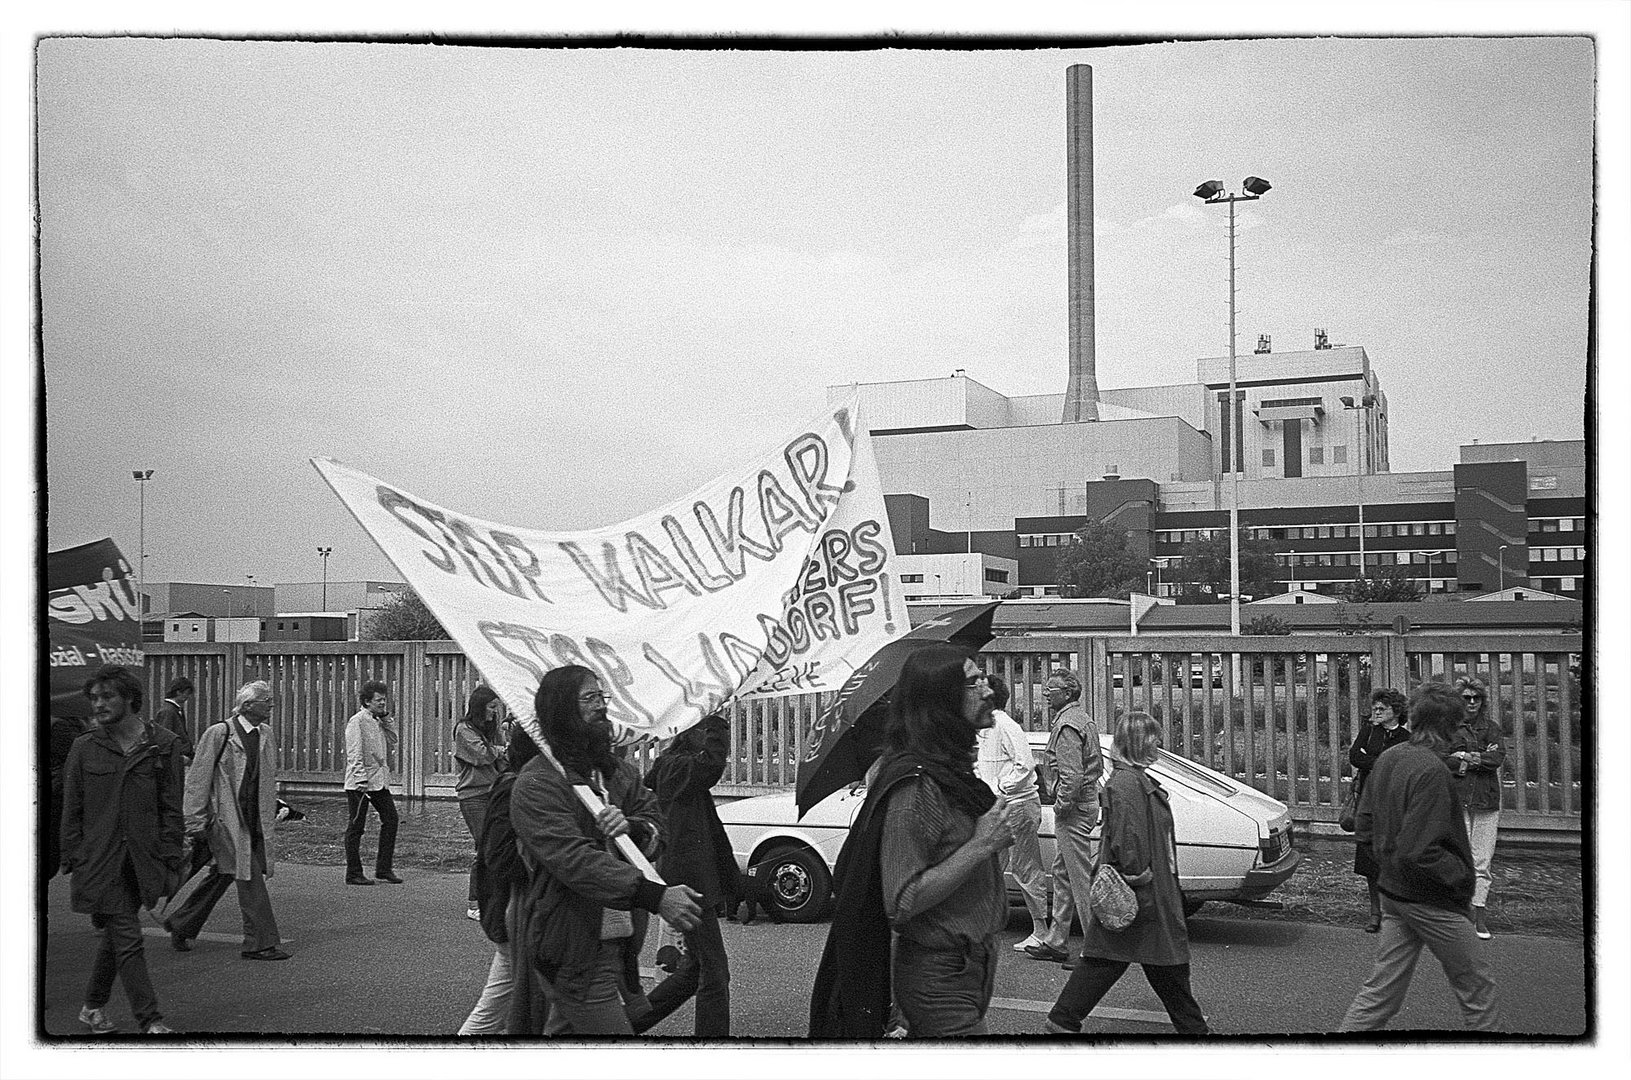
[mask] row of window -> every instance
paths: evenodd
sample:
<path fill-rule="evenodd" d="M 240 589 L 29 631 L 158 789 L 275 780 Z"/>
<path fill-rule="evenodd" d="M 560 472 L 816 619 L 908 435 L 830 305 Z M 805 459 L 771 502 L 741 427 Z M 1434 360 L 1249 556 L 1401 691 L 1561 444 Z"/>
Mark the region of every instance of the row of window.
<path fill-rule="evenodd" d="M 1348 460 L 1347 445 L 1337 444 L 1330 448 L 1330 464 L 1346 464 Z M 1325 465 L 1325 448 L 1321 446 L 1308 446 L 1308 463 L 1312 465 Z M 1278 462 L 1278 454 L 1275 448 L 1263 448 L 1262 453 L 1262 465 L 1266 468 L 1275 468 Z"/>
<path fill-rule="evenodd" d="M 1361 527 L 1357 524 L 1337 524 L 1333 525 L 1300 525 L 1248 527 L 1243 531 L 1249 540 L 1297 540 L 1359 538 Z M 1409 522 L 1368 524 L 1363 526 L 1363 534 L 1366 539 L 1420 536 L 1452 536 L 1456 534 L 1456 522 L 1452 521 Z M 1215 534 L 1227 534 L 1227 529 L 1195 529 L 1191 530 L 1157 530 L 1153 536 L 1158 543 L 1184 543 L 1209 539 Z"/>
<path fill-rule="evenodd" d="M 1550 533 L 1584 531 L 1586 526 L 1584 517 L 1541 517 L 1543 518 L 1528 518 L 1528 529 L 1530 533 Z"/>
<path fill-rule="evenodd" d="M 1585 557 L 1585 548 L 1580 546 L 1567 546 L 1565 547 L 1530 547 L 1529 552 L 1529 559 L 1530 563 L 1545 562 L 1572 561 L 1583 561 Z"/>
<path fill-rule="evenodd" d="M 1580 579 L 1574 576 L 1563 576 L 1554 578 L 1542 577 L 1531 577 L 1531 582 L 1534 587 L 1543 591 L 1554 592 L 1578 592 Z"/>
<path fill-rule="evenodd" d="M 1035 547 L 1052 547 L 1067 546 L 1072 533 L 1066 532 L 1062 533 L 1044 533 L 1018 534 L 1018 546 L 1022 548 Z"/>

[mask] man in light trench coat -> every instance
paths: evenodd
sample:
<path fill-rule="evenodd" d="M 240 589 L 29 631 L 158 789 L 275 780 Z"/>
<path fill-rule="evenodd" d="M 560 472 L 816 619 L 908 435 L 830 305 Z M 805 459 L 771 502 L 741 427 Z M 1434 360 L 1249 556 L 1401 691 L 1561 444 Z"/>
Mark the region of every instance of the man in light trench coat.
<path fill-rule="evenodd" d="M 183 807 L 185 828 L 190 837 L 206 836 L 214 863 L 210 874 L 165 922 L 174 950 L 187 952 L 229 884 L 236 884 L 244 924 L 242 958 L 263 961 L 287 960 L 290 954 L 279 948 L 280 936 L 265 882 L 275 866 L 272 835 L 276 817 L 277 750 L 269 722 L 274 697 L 268 682 L 254 681 L 239 689 L 232 716 L 207 728 L 200 738 L 187 776 Z"/>

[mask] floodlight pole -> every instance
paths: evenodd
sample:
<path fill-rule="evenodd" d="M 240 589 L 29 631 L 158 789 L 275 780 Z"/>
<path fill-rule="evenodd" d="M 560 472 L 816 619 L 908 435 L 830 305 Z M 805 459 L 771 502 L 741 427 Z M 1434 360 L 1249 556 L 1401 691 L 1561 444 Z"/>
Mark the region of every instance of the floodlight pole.
<path fill-rule="evenodd" d="M 322 590 L 321 611 L 328 612 L 326 600 L 326 568 L 328 559 L 331 554 L 333 549 L 330 545 L 329 547 L 318 547 L 317 552 L 322 560 Z"/>
<path fill-rule="evenodd" d="M 144 470 L 133 470 L 133 477 L 139 486 L 139 542 L 138 589 L 139 593 L 138 608 L 141 615 L 145 616 L 148 609 L 148 602 L 145 590 L 145 485 L 152 477 L 154 470 L 146 469 Z"/>

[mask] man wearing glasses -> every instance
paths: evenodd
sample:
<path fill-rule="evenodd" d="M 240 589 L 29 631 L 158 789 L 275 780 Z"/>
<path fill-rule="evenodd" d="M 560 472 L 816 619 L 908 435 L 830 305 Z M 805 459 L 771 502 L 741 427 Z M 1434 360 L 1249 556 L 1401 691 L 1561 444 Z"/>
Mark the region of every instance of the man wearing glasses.
<path fill-rule="evenodd" d="M 1052 720 L 1051 734 L 1043 754 L 1044 799 L 1053 796 L 1056 846 L 1052 867 L 1052 923 L 1044 940 L 1023 950 L 1035 959 L 1065 963 L 1070 959 L 1065 948 L 1074 914 L 1078 914 L 1084 928 L 1088 925 L 1087 898 L 1095 849 L 1090 835 L 1098 820 L 1098 782 L 1104 771 L 1098 730 L 1080 703 L 1081 683 L 1068 668 L 1055 668 L 1048 676 L 1044 692 Z"/>
<path fill-rule="evenodd" d="M 1463 701 L 1464 717 L 1451 742 L 1450 765 L 1456 777 L 1456 792 L 1462 808 L 1476 875 L 1472 904 L 1476 937 L 1486 941 L 1492 936 L 1486 917 L 1486 903 L 1492 880 L 1491 867 L 1496 844 L 1501 805 L 1501 785 L 1499 772 L 1506 755 L 1504 736 L 1500 723 L 1490 715 L 1487 685 L 1475 676 L 1468 675 L 1457 678 L 1455 686 Z"/>

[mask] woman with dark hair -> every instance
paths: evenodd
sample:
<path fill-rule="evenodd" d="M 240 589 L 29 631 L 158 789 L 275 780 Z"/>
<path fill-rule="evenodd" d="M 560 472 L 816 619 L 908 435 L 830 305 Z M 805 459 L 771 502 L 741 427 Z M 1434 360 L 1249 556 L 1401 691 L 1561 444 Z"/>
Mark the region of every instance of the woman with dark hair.
<path fill-rule="evenodd" d="M 838 860 L 835 879 L 838 904 L 812 997 L 811 1036 L 880 1038 L 892 998 L 914 1039 L 984 1034 L 996 967 L 995 935 L 1007 922 L 1007 901 L 998 854 L 1012 842 L 1018 815 L 975 775 L 975 732 L 992 724 L 991 691 L 967 651 L 948 645 L 930 645 L 909 655 L 892 695 L 882 763 Z M 881 960 L 890 955 L 893 930 L 893 961 L 887 970 Z"/>
<path fill-rule="evenodd" d="M 1472 904 L 1476 937 L 1486 940 L 1492 936 L 1486 918 L 1486 903 L 1492 880 L 1491 869 L 1501 807 L 1500 770 L 1507 754 L 1502 726 L 1489 712 L 1489 692 L 1486 684 L 1475 676 L 1467 675 L 1456 679 L 1455 688 L 1463 701 L 1465 716 L 1451 743 L 1448 763 L 1456 777 L 1456 792 L 1462 808 L 1476 875 Z"/>
<path fill-rule="evenodd" d="M 667 886 L 649 880 L 616 852 L 615 839 L 627 835 L 649 858 L 656 855 L 662 842 L 656 798 L 641 782 L 635 768 L 612 753 L 612 731 L 600 679 L 590 669 L 572 664 L 546 673 L 533 700 L 536 718 L 554 763 L 539 756 L 520 769 L 511 792 L 511 819 L 519 849 L 533 873 L 518 912 L 517 931 L 547 1001 L 549 1015 L 541 1033 L 553 1036 L 633 1034 L 620 992 L 626 951 L 634 928 L 630 910 L 637 906 L 660 916 L 683 933 L 697 928 L 700 911 L 697 892 L 683 885 Z M 573 787 L 586 785 L 605 805 L 591 815 Z"/>
<path fill-rule="evenodd" d="M 1210 1030 L 1191 990 L 1187 932 L 1178 877 L 1172 813 L 1167 793 L 1146 768 L 1157 760 L 1162 738 L 1160 723 L 1144 712 L 1130 712 L 1117 719 L 1109 759 L 1113 768 L 1104 788 L 1099 865 L 1114 866 L 1132 886 L 1139 904 L 1135 920 L 1121 931 L 1110 931 L 1089 913 L 1081 959 L 1050 1012 L 1046 1029 L 1053 1034 L 1079 1034 L 1082 1022 L 1132 963 L 1139 963 L 1179 1034 L 1204 1035 Z"/>
<path fill-rule="evenodd" d="M 474 842 L 478 844 L 490 792 L 502 767 L 504 747 L 499 734 L 499 723 L 504 708 L 495 691 L 482 684 L 471 693 L 464 714 L 454 726 L 453 734 L 456 774 L 455 789 L 461 813 Z M 472 864 L 469 879 L 467 917 L 475 921 L 481 918 L 476 881 L 478 856 Z"/>
<path fill-rule="evenodd" d="M 1349 760 L 1355 771 L 1351 796 L 1356 807 L 1364 786 L 1377 760 L 1386 749 L 1409 740 L 1410 733 L 1405 725 L 1406 699 L 1402 693 L 1394 689 L 1382 688 L 1372 691 L 1370 716 L 1356 736 L 1349 753 Z M 1367 880 L 1370 917 L 1365 929 L 1368 934 L 1380 932 L 1382 914 L 1377 881 L 1379 870 L 1369 845 L 1358 844 L 1355 849 L 1354 872 Z"/>

